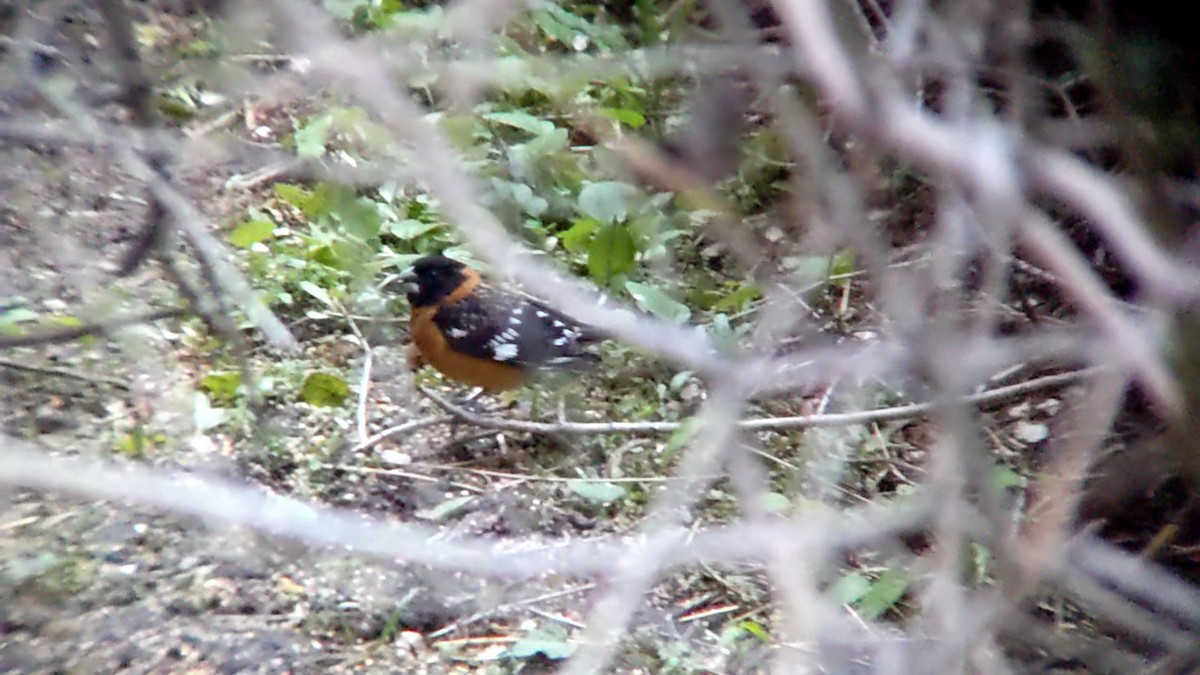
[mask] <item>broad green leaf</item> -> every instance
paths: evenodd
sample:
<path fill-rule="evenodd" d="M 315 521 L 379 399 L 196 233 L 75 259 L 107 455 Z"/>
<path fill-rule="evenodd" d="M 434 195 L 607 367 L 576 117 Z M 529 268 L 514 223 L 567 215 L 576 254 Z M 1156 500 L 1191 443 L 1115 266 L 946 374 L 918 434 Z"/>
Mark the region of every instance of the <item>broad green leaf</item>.
<path fill-rule="evenodd" d="M 826 591 L 826 595 L 839 604 L 847 605 L 856 603 L 870 591 L 872 584 L 871 580 L 859 572 L 853 572 L 843 576 Z"/>
<path fill-rule="evenodd" d="M 552 660 L 560 660 L 570 657 L 576 649 L 576 645 L 567 641 L 567 632 L 559 626 L 549 625 L 530 632 L 507 649 L 506 655 L 515 658 L 524 659 L 540 654 Z"/>
<path fill-rule="evenodd" d="M 295 131 L 294 136 L 297 154 L 301 157 L 308 158 L 319 158 L 325 153 L 325 149 L 333 122 L 333 116 L 326 114 L 313 119 Z"/>
<path fill-rule="evenodd" d="M 738 623 L 738 628 L 739 628 L 765 642 L 769 641 L 770 636 L 766 629 L 760 624 L 752 620 L 747 619 Z"/>
<path fill-rule="evenodd" d="M 793 271 L 795 280 L 798 285 L 805 286 L 817 283 L 828 279 L 831 259 L 826 256 L 817 255 L 788 258 L 784 263 Z"/>
<path fill-rule="evenodd" d="M 348 383 L 342 377 L 322 372 L 313 372 L 306 376 L 301 389 L 301 397 L 303 401 L 311 405 L 321 407 L 331 407 L 341 405 L 349 395 L 350 391 Z"/>
<path fill-rule="evenodd" d="M 235 371 L 212 372 L 202 377 L 199 384 L 213 399 L 221 403 L 229 403 L 236 397 L 238 389 L 242 382 L 241 374 Z"/>
<path fill-rule="evenodd" d="M 514 199 L 521 207 L 525 214 L 535 218 L 539 217 L 545 213 L 549 206 L 548 201 L 536 195 L 529 186 L 522 183 L 513 183 L 511 192 Z"/>
<path fill-rule="evenodd" d="M 10 329 L 19 324 L 33 322 L 37 320 L 39 316 L 36 312 L 25 307 L 16 307 L 0 313 L 0 328 Z"/>
<path fill-rule="evenodd" d="M 299 282 L 299 287 L 304 291 L 327 307 L 334 307 L 335 304 L 325 289 L 308 280 L 303 280 Z"/>
<path fill-rule="evenodd" d="M 574 253 L 586 251 L 593 235 L 601 226 L 600 222 L 591 218 L 583 218 L 574 222 L 571 228 L 559 234 L 558 237 L 567 251 Z"/>
<path fill-rule="evenodd" d="M 684 323 L 691 317 L 691 310 L 686 306 L 674 300 L 661 290 L 655 287 L 639 282 L 627 281 L 625 285 L 626 289 L 640 308 L 660 318 L 677 323 Z"/>
<path fill-rule="evenodd" d="M 501 111 L 484 114 L 483 119 L 525 131 L 535 136 L 541 136 L 551 133 L 555 128 L 554 123 L 537 117 L 526 112 L 514 111 Z"/>
<path fill-rule="evenodd" d="M 690 370 L 683 370 L 672 377 L 668 386 L 669 390 L 673 392 L 677 392 L 681 390 L 685 384 L 693 378 L 694 373 Z"/>
<path fill-rule="evenodd" d="M 786 512 L 791 506 L 791 502 L 786 495 L 776 492 L 763 492 L 759 497 L 760 506 L 768 513 L 779 514 Z"/>
<path fill-rule="evenodd" d="M 1008 466 L 999 465 L 991 467 L 990 476 L 990 481 L 994 490 L 1001 492 L 1009 489 L 1023 487 L 1026 482 L 1024 477 Z"/>
<path fill-rule="evenodd" d="M 567 147 L 569 143 L 569 135 L 566 129 L 554 128 L 546 133 L 539 135 L 527 142 L 513 147 L 510 151 L 510 156 L 513 162 L 528 168 L 533 163 Z"/>
<path fill-rule="evenodd" d="M 668 439 L 661 453 L 664 461 L 669 461 L 691 442 L 700 428 L 700 422 L 699 418 L 693 416 L 688 418 L 683 421 L 679 428 L 674 431 Z"/>
<path fill-rule="evenodd" d="M 337 202 L 330 215 L 343 227 L 345 231 L 355 237 L 360 241 L 370 241 L 375 239 L 381 231 L 383 219 L 374 203 L 365 198 L 354 197 L 350 199 Z"/>
<path fill-rule="evenodd" d="M 644 125 L 646 122 L 644 115 L 634 110 L 619 108 L 601 108 L 597 111 L 603 115 L 628 127 L 636 129 Z"/>
<path fill-rule="evenodd" d="M 413 515 L 424 520 L 436 522 L 441 521 L 452 515 L 471 503 L 476 501 L 477 497 L 473 495 L 469 495 L 460 497 L 449 499 L 431 508 L 419 510 Z"/>
<path fill-rule="evenodd" d="M 626 494 L 626 490 L 619 484 L 603 481 L 581 480 L 569 480 L 567 484 L 571 491 L 590 502 L 603 505 L 621 498 Z"/>
<path fill-rule="evenodd" d="M 405 219 L 400 221 L 391 223 L 386 227 L 389 234 L 402 240 L 409 241 L 438 228 L 437 224 L 424 222 L 414 219 Z"/>
<path fill-rule="evenodd" d="M 283 183 L 276 183 L 273 188 L 276 195 L 285 202 L 299 209 L 310 217 L 317 213 L 322 200 L 318 199 L 315 193 L 293 184 Z"/>
<path fill-rule="evenodd" d="M 587 265 L 590 277 L 599 283 L 608 285 L 614 277 L 628 273 L 635 267 L 636 248 L 633 238 L 626 227 L 618 224 L 609 224 L 600 228 L 592 239 L 588 248 Z"/>
<path fill-rule="evenodd" d="M 228 239 L 232 245 L 242 248 L 247 248 L 256 243 L 261 242 L 271 237 L 275 229 L 275 224 L 268 220 L 250 220 L 240 224 L 228 235 Z"/>
<path fill-rule="evenodd" d="M 750 283 L 738 285 L 738 288 L 715 303 L 712 308 L 717 311 L 732 311 L 736 313 L 743 311 L 748 304 L 762 297 L 762 290 L 757 284 Z"/>
<path fill-rule="evenodd" d="M 894 608 L 907 591 L 910 584 L 910 579 L 906 570 L 898 567 L 891 567 L 886 570 L 876 579 L 872 582 L 871 587 L 857 602 L 857 607 L 866 620 L 875 620 Z"/>
<path fill-rule="evenodd" d="M 828 271 L 830 276 L 837 276 L 850 274 L 855 271 L 855 267 L 854 263 L 856 258 L 854 250 L 849 248 L 841 250 L 830 259 Z"/>
<path fill-rule="evenodd" d="M 629 200 L 635 189 L 629 184 L 611 181 L 587 183 L 579 193 L 579 208 L 582 213 L 604 223 L 613 223 L 623 221 L 629 216 Z"/>

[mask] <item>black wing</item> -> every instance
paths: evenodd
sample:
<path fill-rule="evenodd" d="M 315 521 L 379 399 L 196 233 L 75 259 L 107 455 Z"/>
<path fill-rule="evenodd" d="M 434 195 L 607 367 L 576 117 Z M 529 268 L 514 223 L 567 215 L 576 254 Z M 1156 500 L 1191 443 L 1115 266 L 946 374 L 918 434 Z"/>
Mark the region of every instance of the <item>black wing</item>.
<path fill-rule="evenodd" d="M 539 368 L 578 368 L 596 363 L 599 358 L 583 349 L 603 338 L 596 331 L 542 304 L 523 297 L 481 285 L 470 295 L 457 302 L 442 306 L 432 318 L 453 350 L 473 356 L 520 367 Z"/>

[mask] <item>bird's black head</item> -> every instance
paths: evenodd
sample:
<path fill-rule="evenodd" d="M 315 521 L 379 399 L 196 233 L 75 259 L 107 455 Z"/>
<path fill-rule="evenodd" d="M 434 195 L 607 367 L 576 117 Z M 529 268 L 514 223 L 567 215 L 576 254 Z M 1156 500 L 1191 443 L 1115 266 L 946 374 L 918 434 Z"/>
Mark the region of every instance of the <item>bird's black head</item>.
<path fill-rule="evenodd" d="M 414 307 L 430 306 L 444 299 L 461 286 L 464 281 L 468 281 L 472 273 L 465 264 L 439 254 L 421 257 L 399 277 L 406 283 L 409 302 Z"/>

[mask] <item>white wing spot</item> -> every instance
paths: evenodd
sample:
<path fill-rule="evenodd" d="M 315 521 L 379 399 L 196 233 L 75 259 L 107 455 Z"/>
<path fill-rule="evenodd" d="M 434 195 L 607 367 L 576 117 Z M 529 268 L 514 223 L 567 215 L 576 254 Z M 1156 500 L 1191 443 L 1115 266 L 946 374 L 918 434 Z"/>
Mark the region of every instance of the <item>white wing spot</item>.
<path fill-rule="evenodd" d="M 554 328 L 563 328 L 565 324 L 562 321 L 558 320 L 554 320 L 552 324 Z"/>
<path fill-rule="evenodd" d="M 450 337 L 453 338 L 458 339 L 466 337 L 468 335 L 468 331 L 460 328 L 450 328 L 447 332 Z"/>
<path fill-rule="evenodd" d="M 514 315 L 520 315 L 523 313 L 524 307 L 522 306 L 518 306 L 513 312 Z"/>
<path fill-rule="evenodd" d="M 548 313 L 544 311 L 538 310 L 535 315 L 539 318 L 546 318 L 548 317 Z"/>
<path fill-rule="evenodd" d="M 514 316 L 509 316 L 508 322 L 512 325 L 516 326 L 521 324 L 521 320 L 514 312 Z"/>
<path fill-rule="evenodd" d="M 508 361 L 516 358 L 518 353 L 518 348 L 516 344 L 510 343 L 495 344 L 493 351 L 495 360 L 500 361 Z"/>
<path fill-rule="evenodd" d="M 553 345 L 561 347 L 566 345 L 568 340 L 566 337 L 561 337 L 553 341 Z"/>

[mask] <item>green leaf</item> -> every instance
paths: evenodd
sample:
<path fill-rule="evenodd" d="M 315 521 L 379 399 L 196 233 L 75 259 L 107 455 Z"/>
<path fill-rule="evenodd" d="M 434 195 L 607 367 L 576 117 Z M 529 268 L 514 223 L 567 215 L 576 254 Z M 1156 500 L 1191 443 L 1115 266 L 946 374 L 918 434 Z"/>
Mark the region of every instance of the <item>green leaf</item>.
<path fill-rule="evenodd" d="M 302 280 L 299 284 L 300 289 L 316 299 L 324 305 L 328 307 L 336 306 L 331 297 L 325 289 L 310 281 Z"/>
<path fill-rule="evenodd" d="M 570 657 L 576 649 L 576 645 L 567 641 L 567 632 L 560 627 L 551 625 L 531 631 L 506 650 L 506 655 L 515 658 L 525 659 L 540 654 L 551 660 L 560 660 Z"/>
<path fill-rule="evenodd" d="M 739 628 L 752 635 L 764 642 L 768 642 L 770 638 L 769 634 L 763 626 L 757 622 L 748 619 L 737 623 Z"/>
<path fill-rule="evenodd" d="M 473 495 L 467 495 L 465 496 L 449 499 L 431 508 L 419 510 L 413 515 L 424 520 L 436 522 L 444 520 L 462 509 L 473 502 L 478 498 Z"/>
<path fill-rule="evenodd" d="M 574 222 L 571 228 L 559 234 L 558 237 L 567 251 L 574 253 L 580 253 L 587 249 L 594 234 L 601 226 L 600 222 L 591 218 L 583 218 Z"/>
<path fill-rule="evenodd" d="M 240 248 L 247 248 L 256 243 L 261 242 L 271 237 L 275 229 L 275 224 L 267 219 L 245 221 L 239 225 L 228 235 L 228 239 L 231 244 Z"/>
<path fill-rule="evenodd" d="M 852 274 L 855 270 L 855 262 L 856 256 L 854 250 L 847 248 L 840 251 L 831 258 L 829 263 L 828 272 L 830 276 L 838 276 Z"/>
<path fill-rule="evenodd" d="M 681 423 L 680 427 L 675 430 L 668 439 L 661 453 L 664 461 L 669 461 L 691 442 L 700 428 L 700 420 L 694 416 L 686 419 Z"/>
<path fill-rule="evenodd" d="M 743 311 L 748 304 L 763 297 L 761 288 L 757 284 L 749 283 L 739 285 L 737 289 L 720 300 L 713 305 L 712 309 L 716 311 L 732 311 L 736 313 Z"/>
<path fill-rule="evenodd" d="M 311 120 L 295 131 L 294 138 L 297 153 L 300 157 L 309 158 L 320 158 L 325 152 L 325 148 L 328 141 L 333 121 L 332 115 L 325 114 Z"/>
<path fill-rule="evenodd" d="M 625 285 L 626 289 L 640 308 L 660 318 L 677 323 L 684 323 L 691 317 L 691 309 L 669 297 L 666 293 L 655 287 L 639 282 L 627 281 Z"/>
<path fill-rule="evenodd" d="M 234 400 L 242 382 L 241 373 L 234 371 L 208 373 L 200 379 L 199 386 L 215 400 L 221 403 L 227 403 Z"/>
<path fill-rule="evenodd" d="M 760 506 L 768 513 L 777 514 L 783 513 L 791 508 L 791 502 L 787 496 L 777 492 L 763 492 L 759 497 Z"/>
<path fill-rule="evenodd" d="M 614 277 L 628 273 L 634 268 L 636 253 L 635 243 L 627 228 L 618 224 L 608 224 L 598 230 L 589 244 L 587 264 L 589 274 L 593 280 L 606 285 L 611 283 Z"/>
<path fill-rule="evenodd" d="M 579 496 L 595 504 L 607 504 L 623 497 L 626 493 L 625 488 L 618 484 L 604 481 L 584 480 L 568 480 L 567 485 L 570 490 Z"/>
<path fill-rule="evenodd" d="M 793 271 L 796 284 L 802 286 L 808 286 L 828 279 L 831 261 L 830 257 L 817 255 L 791 258 L 785 259 L 785 265 Z"/>
<path fill-rule="evenodd" d="M 513 162 L 528 171 L 534 163 L 547 157 L 567 147 L 569 143 L 569 135 L 566 129 L 555 128 L 550 131 L 540 135 L 523 144 L 515 146 L 510 150 L 510 156 Z"/>
<path fill-rule="evenodd" d="M 387 232 L 393 236 L 405 241 L 409 241 L 417 238 L 424 234 L 439 228 L 437 224 L 424 222 L 414 219 L 405 219 L 400 221 L 391 223 L 387 226 Z"/>
<path fill-rule="evenodd" d="M 866 620 L 875 620 L 894 608 L 907 591 L 910 584 L 910 578 L 906 570 L 898 567 L 891 567 L 886 570 L 872 583 L 870 589 L 857 601 L 857 607 Z"/>
<path fill-rule="evenodd" d="M 501 111 L 484 114 L 483 119 L 525 131 L 535 136 L 542 136 L 553 132 L 556 127 L 553 122 L 539 118 L 526 112 L 514 111 Z"/>
<path fill-rule="evenodd" d="M 1025 478 L 1008 466 L 998 465 L 992 467 L 990 473 L 990 480 L 993 490 L 1000 492 L 1010 489 L 1023 487 L 1026 483 Z"/>
<path fill-rule="evenodd" d="M 306 376 L 301 389 L 301 399 L 308 404 L 319 407 L 332 407 L 340 405 L 348 398 L 350 390 L 349 385 L 342 377 L 326 373 L 314 372 Z"/>
<path fill-rule="evenodd" d="M 845 605 L 856 603 L 870 591 L 872 585 L 871 580 L 858 571 L 843 576 L 825 592 L 835 602 Z"/>
<path fill-rule="evenodd" d="M 645 116 L 641 113 L 634 110 L 618 108 L 600 108 L 597 112 L 609 118 L 633 129 L 637 129 L 646 123 Z"/>
<path fill-rule="evenodd" d="M 299 209 L 306 215 L 310 217 L 319 212 L 322 202 L 315 193 L 296 185 L 284 183 L 275 183 L 274 188 L 275 195 L 285 202 Z"/>
<path fill-rule="evenodd" d="M 679 392 L 684 386 L 688 382 L 693 378 L 694 374 L 692 370 L 683 370 L 673 376 L 668 385 L 669 390 L 673 392 Z"/>
<path fill-rule="evenodd" d="M 511 192 L 514 200 L 521 206 L 525 214 L 537 218 L 543 215 L 547 210 L 549 206 L 548 201 L 536 195 L 529 186 L 522 183 L 513 183 Z"/>
<path fill-rule="evenodd" d="M 636 190 L 630 184 L 610 181 L 587 183 L 579 193 L 579 208 L 581 212 L 603 223 L 613 223 L 623 221 L 628 217 L 629 209 L 629 200 Z"/>
<path fill-rule="evenodd" d="M 0 330 L 10 334 L 16 334 L 21 330 L 16 328 L 19 324 L 33 322 L 37 320 L 39 316 L 36 312 L 25 307 L 15 307 L 0 313 Z"/>

